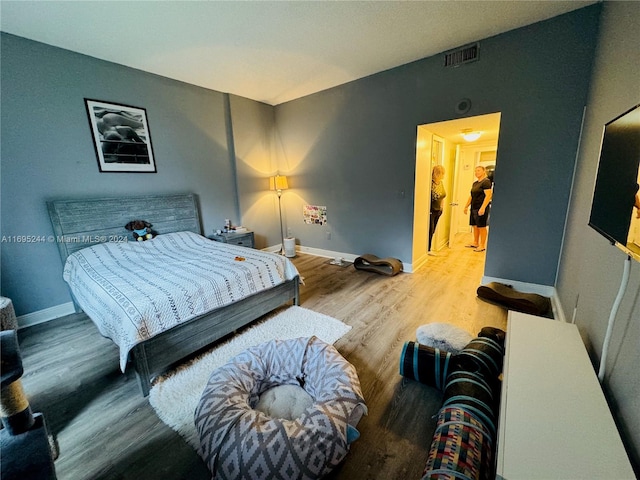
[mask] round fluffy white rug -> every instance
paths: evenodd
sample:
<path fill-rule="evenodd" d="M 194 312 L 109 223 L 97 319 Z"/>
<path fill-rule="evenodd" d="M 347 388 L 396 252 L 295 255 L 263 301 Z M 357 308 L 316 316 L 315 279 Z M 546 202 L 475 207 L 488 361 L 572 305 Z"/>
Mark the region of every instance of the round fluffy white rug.
<path fill-rule="evenodd" d="M 176 431 L 197 451 L 199 444 L 194 422 L 194 412 L 212 371 L 249 347 L 276 339 L 289 339 L 315 336 L 331 345 L 352 328 L 337 319 L 297 306 L 291 306 L 276 313 L 223 343 L 166 376 L 160 378 L 151 389 L 149 396 L 149 402 L 163 422 Z"/>
<path fill-rule="evenodd" d="M 416 337 L 419 344 L 447 351 L 453 353 L 457 353 L 463 349 L 474 337 L 474 336 L 457 326 L 445 323 L 432 323 L 419 326 L 416 332 Z"/>

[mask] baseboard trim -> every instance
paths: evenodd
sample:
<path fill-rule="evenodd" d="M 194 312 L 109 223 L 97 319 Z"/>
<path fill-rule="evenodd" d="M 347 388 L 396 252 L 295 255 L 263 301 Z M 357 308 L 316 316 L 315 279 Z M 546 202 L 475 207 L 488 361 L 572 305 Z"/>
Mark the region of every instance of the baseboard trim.
<path fill-rule="evenodd" d="M 411 270 L 404 270 L 412 273 L 418 270 L 428 263 L 429 257 L 427 253 L 426 253 L 418 259 L 415 263 L 409 264 L 406 266 Z M 407 264 L 403 264 L 403 266 L 405 265 Z"/>
<path fill-rule="evenodd" d="M 352 254 L 327 250 L 311 247 L 307 247 L 300 245 L 296 245 L 296 252 L 299 252 L 315 256 L 327 258 L 341 258 L 345 261 L 352 262 L 361 255 Z M 413 268 L 412 264 L 404 263 L 403 261 L 403 273 L 413 273 Z M 261 250 L 272 252 L 279 252 L 281 248 L 279 243 L 279 245 L 267 247 Z"/>
<path fill-rule="evenodd" d="M 311 247 L 307 247 L 300 245 L 296 245 L 296 251 L 316 256 L 328 258 L 335 258 L 339 257 L 347 261 L 352 262 L 360 255 L 355 255 L 342 252 L 339 252 L 322 249 Z"/>
<path fill-rule="evenodd" d="M 515 289 L 524 293 L 533 293 L 544 296 L 549 297 L 551 301 L 553 314 L 555 319 L 566 323 L 566 318 L 562 309 L 556 289 L 552 286 L 543 285 L 517 281 L 486 276 L 483 276 L 481 284 L 485 285 L 491 282 L 496 282 L 512 286 Z"/>
<path fill-rule="evenodd" d="M 562 322 L 567 323 L 567 320 L 564 314 L 556 289 L 554 287 L 554 293 L 551 299 L 554 318 Z"/>
<path fill-rule="evenodd" d="M 73 302 L 67 302 L 69 303 L 62 304 L 44 309 L 39 311 L 33 312 L 17 317 L 18 325 L 18 329 L 20 329 L 47 322 L 63 316 L 75 313 Z"/>
<path fill-rule="evenodd" d="M 353 262 L 361 255 L 356 255 L 347 253 L 332 251 L 310 247 L 300 246 L 302 245 L 296 245 L 296 251 L 303 253 L 321 257 L 330 258 L 341 258 L 346 261 Z M 412 264 L 408 264 L 403 262 L 403 272 L 408 273 L 413 273 Z"/>

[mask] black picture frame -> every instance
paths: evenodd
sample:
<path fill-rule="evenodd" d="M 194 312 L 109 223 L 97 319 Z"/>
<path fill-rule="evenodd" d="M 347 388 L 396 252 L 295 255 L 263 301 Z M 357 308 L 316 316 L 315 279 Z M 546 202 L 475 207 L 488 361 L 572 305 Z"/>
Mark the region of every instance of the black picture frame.
<path fill-rule="evenodd" d="M 143 108 L 84 98 L 99 168 L 100 172 L 115 172 L 156 173 L 157 169 L 153 152 L 146 110 Z"/>

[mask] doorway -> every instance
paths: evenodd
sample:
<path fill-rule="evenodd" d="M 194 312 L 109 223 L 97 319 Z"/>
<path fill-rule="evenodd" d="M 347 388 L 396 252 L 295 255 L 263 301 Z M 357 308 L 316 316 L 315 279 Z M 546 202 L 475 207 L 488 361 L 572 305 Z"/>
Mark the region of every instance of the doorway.
<path fill-rule="evenodd" d="M 500 120 L 501 113 L 490 114 L 422 125 L 417 127 L 416 158 L 412 260 L 412 267 L 414 272 L 428 260 L 428 244 L 431 177 L 432 170 L 435 165 L 443 165 L 445 169 L 444 185 L 447 195 L 443 202 L 443 211 L 433 237 L 431 251 L 436 253 L 451 246 L 457 235 L 469 233 L 468 216 L 462 213 L 469 194 L 469 190 L 474 180 L 474 170 L 476 166 L 481 165 L 493 172 L 496 166 Z M 461 134 L 479 132 L 480 136 L 474 140 L 465 140 Z"/>

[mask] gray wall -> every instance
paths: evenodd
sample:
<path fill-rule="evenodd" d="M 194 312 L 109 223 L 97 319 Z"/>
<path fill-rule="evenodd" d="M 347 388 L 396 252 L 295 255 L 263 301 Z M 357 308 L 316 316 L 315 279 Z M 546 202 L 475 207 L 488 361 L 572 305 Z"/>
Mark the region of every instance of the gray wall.
<path fill-rule="evenodd" d="M 474 105 L 467 116 L 502 112 L 494 197 L 485 273 L 489 276 L 545 285 L 554 285 L 560 252 L 583 110 L 587 98 L 589 75 L 595 45 L 600 4 L 480 41 L 480 61 L 455 68 L 444 68 L 439 55 L 281 105 L 276 107 L 276 126 L 285 148 L 278 150 L 280 165 L 294 180 L 295 195 L 286 196 L 287 224 L 304 246 L 356 254 L 371 253 L 411 262 L 414 182 L 417 125 L 459 118 L 454 109 L 460 99 L 469 97 Z M 301 213 L 302 203 L 327 205 L 329 224 L 325 228 L 302 224 Z"/>
<path fill-rule="evenodd" d="M 242 223 L 253 230 L 257 249 L 281 244 L 281 236 L 279 228 L 277 198 L 274 192 L 270 192 L 268 177 L 277 174 L 277 166 L 272 156 L 274 121 L 274 108 L 270 106 L 230 94 L 230 102 L 235 150 L 239 199 L 242 215 Z"/>
<path fill-rule="evenodd" d="M 205 233 L 209 234 L 230 218 L 237 223 L 235 166 L 230 155 L 224 94 L 186 84 L 6 34 L 1 35 L 2 70 L 1 75 L 1 235 L 6 237 L 22 235 L 52 235 L 52 230 L 45 204 L 46 200 L 63 197 L 98 197 L 158 193 L 192 192 L 198 195 Z M 155 174 L 99 173 L 83 98 L 90 98 L 146 108 L 157 169 Z M 62 277 L 62 265 L 54 243 L 23 244 L 5 242 L 1 245 L 2 269 L 1 293 L 12 299 L 18 316 L 71 301 Z M 252 110 L 248 107 L 236 113 L 236 123 L 265 129 L 265 137 L 271 131 L 272 114 L 264 117 L 264 126 L 257 123 Z M 256 102 L 246 101 L 256 110 L 273 109 Z M 237 147 L 243 151 L 245 138 L 240 134 Z"/>
<path fill-rule="evenodd" d="M 640 2 L 606 2 L 603 9 L 598 46 L 585 119 L 584 132 L 579 154 L 564 247 L 561 259 L 557 287 L 564 311 L 571 315 L 577 303 L 576 322 L 591 352 L 595 367 L 599 368 L 603 342 L 610 312 L 620 286 L 626 255 L 589 227 L 588 223 L 604 124 L 640 102 L 640 75 L 638 69 L 640 62 Z M 640 372 L 638 368 L 640 337 L 640 264 L 632 262 L 629 283 L 619 308 L 609 350 L 604 388 L 637 471 L 640 475 Z"/>

